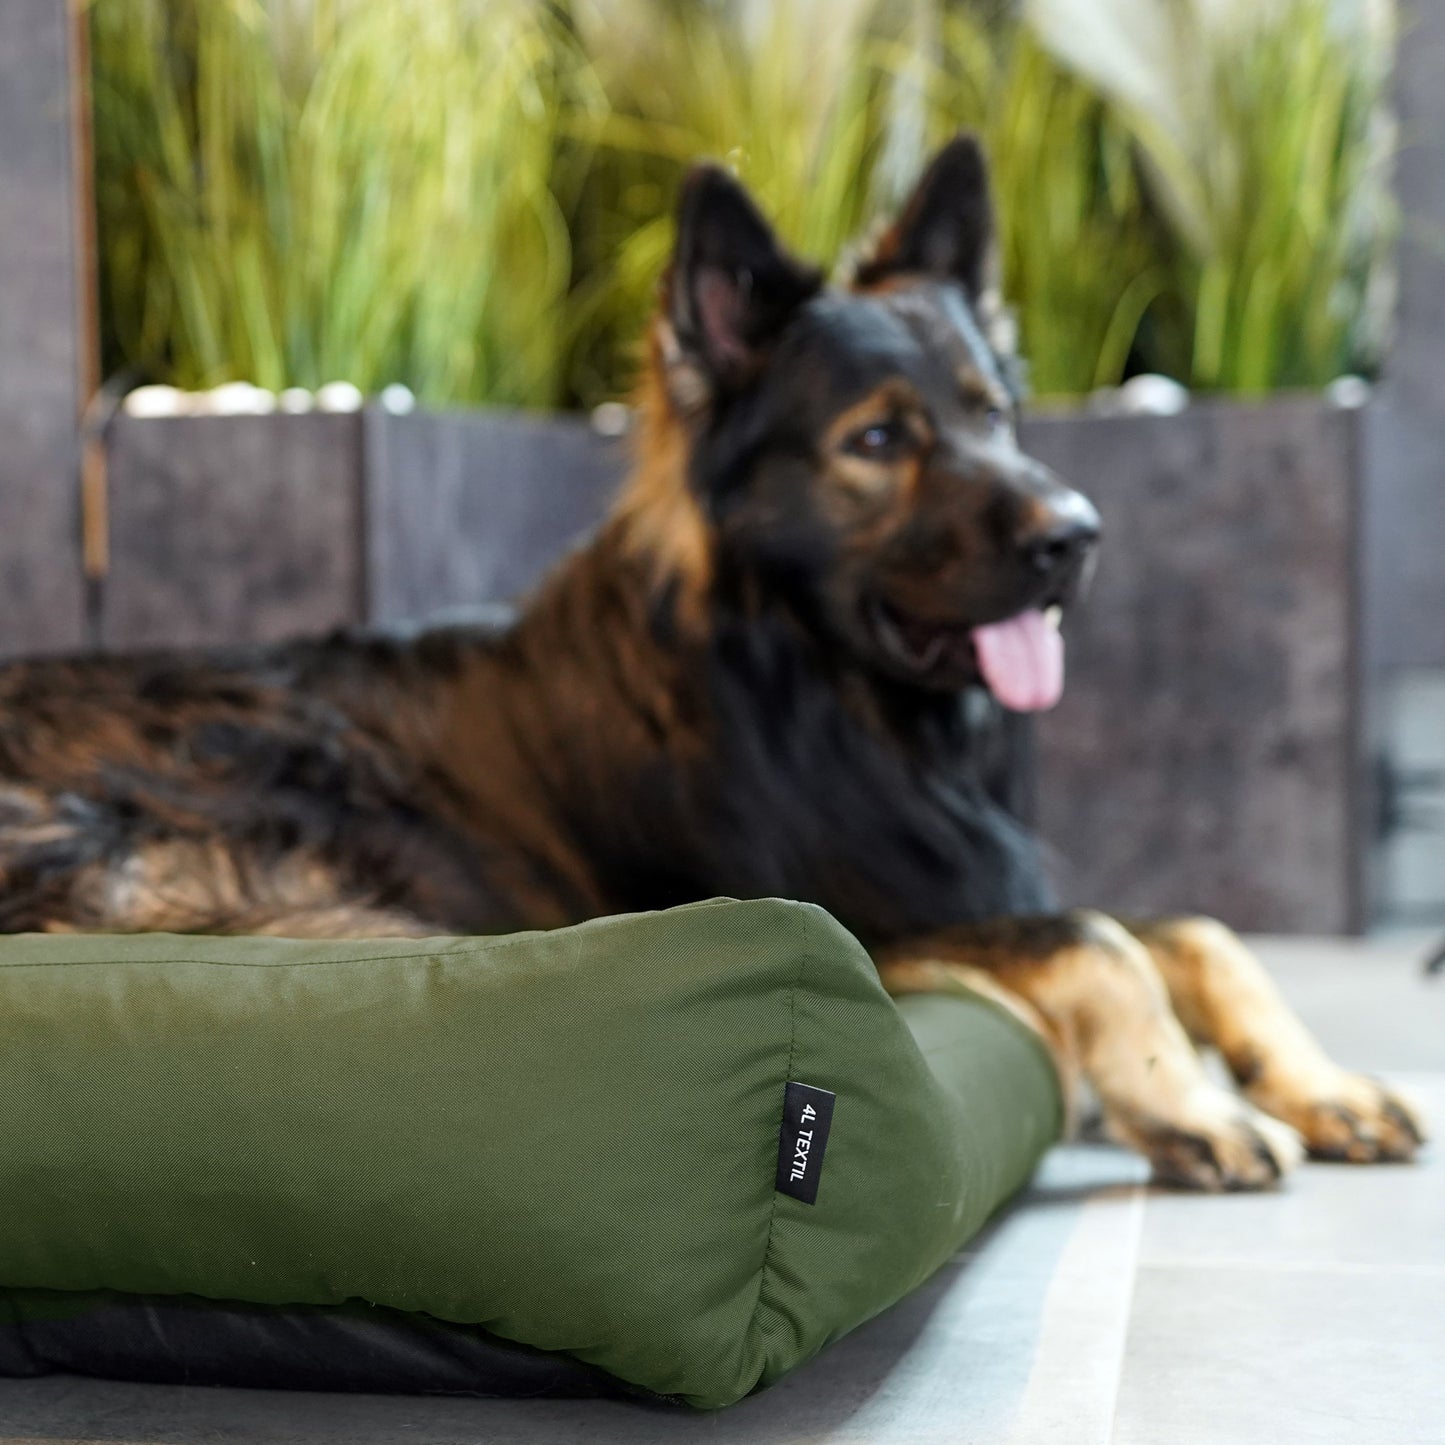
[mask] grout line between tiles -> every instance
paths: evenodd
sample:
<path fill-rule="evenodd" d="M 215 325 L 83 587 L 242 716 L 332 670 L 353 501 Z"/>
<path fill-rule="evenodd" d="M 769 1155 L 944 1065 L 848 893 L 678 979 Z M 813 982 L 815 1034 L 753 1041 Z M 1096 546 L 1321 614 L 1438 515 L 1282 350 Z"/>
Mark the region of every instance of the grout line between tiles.
<path fill-rule="evenodd" d="M 1033 1362 L 1008 1439 L 1011 1445 L 1109 1445 L 1119 1393 L 1140 1251 L 1146 1192 L 1142 1185 L 1130 1185 L 1087 1202 L 1061 1255 L 1044 1302 Z"/>
<path fill-rule="evenodd" d="M 1265 1273 L 1309 1273 L 1314 1274 L 1420 1276 L 1445 1278 L 1445 1265 L 1398 1262 L 1275 1260 L 1253 1256 L 1207 1256 L 1209 1257 L 1141 1254 L 1136 1266 L 1141 1269 L 1163 1269 L 1180 1271 L 1229 1269 Z"/>
<path fill-rule="evenodd" d="M 1122 1393 L 1123 1373 L 1127 1360 L 1130 1327 L 1134 1310 L 1140 1271 L 1142 1267 L 1144 1218 L 1151 1192 L 1147 1185 L 1141 1185 L 1138 1190 L 1138 1196 L 1132 1264 L 1128 1276 L 1125 1306 L 1119 1340 L 1115 1383 L 1110 1409 L 1105 1445 L 1113 1445 L 1117 1432 L 1119 1406 Z"/>

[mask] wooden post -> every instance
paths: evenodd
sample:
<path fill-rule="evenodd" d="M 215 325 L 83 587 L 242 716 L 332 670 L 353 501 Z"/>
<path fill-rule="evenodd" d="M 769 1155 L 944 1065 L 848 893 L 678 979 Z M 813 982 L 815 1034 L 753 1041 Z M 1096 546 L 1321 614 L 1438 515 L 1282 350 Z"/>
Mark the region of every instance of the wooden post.
<path fill-rule="evenodd" d="M 5 0 L 0 6 L 0 655 L 77 647 L 84 639 L 85 594 L 80 551 L 78 421 L 94 383 L 95 350 L 89 230 L 89 159 L 82 98 L 80 20 L 66 0 Z"/>

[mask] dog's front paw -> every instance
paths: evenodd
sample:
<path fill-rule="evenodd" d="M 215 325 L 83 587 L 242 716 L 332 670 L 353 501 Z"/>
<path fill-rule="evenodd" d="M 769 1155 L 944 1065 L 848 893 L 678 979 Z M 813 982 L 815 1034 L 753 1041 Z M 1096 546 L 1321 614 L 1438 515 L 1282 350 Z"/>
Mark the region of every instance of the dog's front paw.
<path fill-rule="evenodd" d="M 1106 1118 L 1106 1128 L 1116 1138 L 1143 1153 L 1150 1161 L 1156 1182 L 1183 1188 L 1214 1192 L 1268 1189 L 1301 1161 L 1304 1147 L 1296 1130 L 1254 1109 L 1231 1093 L 1210 1087 L 1194 1091 L 1176 1117 L 1166 1119 L 1154 1117 Z"/>
<path fill-rule="evenodd" d="M 1418 1106 L 1401 1094 L 1366 1076 L 1330 1066 L 1301 1076 L 1282 1073 L 1264 1076 L 1250 1085 L 1248 1095 L 1259 1108 L 1289 1124 L 1303 1137 L 1310 1156 L 1318 1159 L 1364 1163 L 1409 1161 L 1429 1135 Z"/>

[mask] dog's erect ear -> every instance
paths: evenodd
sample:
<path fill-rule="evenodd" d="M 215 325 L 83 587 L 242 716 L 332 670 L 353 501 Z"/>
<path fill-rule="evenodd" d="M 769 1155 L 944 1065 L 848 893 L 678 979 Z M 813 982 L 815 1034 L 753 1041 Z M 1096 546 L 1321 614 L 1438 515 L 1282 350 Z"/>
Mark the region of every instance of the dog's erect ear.
<path fill-rule="evenodd" d="M 770 345 L 795 309 L 819 290 L 822 272 L 789 256 L 739 181 L 715 165 L 699 165 L 688 175 L 680 200 L 676 249 L 664 281 L 663 306 L 677 346 L 677 359 L 697 369 L 707 390 L 739 388 L 754 377 L 765 360 Z"/>
<path fill-rule="evenodd" d="M 864 260 L 855 271 L 855 284 L 863 289 L 897 275 L 912 274 L 960 282 L 971 299 L 977 299 L 989 282 L 994 231 L 986 161 L 977 138 L 963 133 L 948 143 L 931 162 L 896 222 L 883 235 L 870 258 Z"/>

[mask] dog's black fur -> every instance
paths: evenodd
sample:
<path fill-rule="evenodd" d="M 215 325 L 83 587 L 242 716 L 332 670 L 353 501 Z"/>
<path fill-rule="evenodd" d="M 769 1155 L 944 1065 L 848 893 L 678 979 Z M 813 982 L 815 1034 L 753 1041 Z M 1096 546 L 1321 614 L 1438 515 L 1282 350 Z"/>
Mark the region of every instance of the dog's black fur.
<path fill-rule="evenodd" d="M 616 514 L 594 541 L 563 564 L 507 629 L 434 631 L 409 641 L 355 635 L 232 654 L 33 662 L 0 669 L 0 928 L 149 927 L 307 931 L 374 927 L 381 913 L 405 926 L 474 933 L 551 924 L 716 895 L 781 895 L 821 903 L 870 944 L 887 943 L 984 916 L 1041 912 L 1051 903 L 1032 841 L 983 787 L 988 705 L 968 642 L 969 628 L 1069 598 L 1096 530 L 1088 505 L 1019 452 L 1013 440 L 1011 358 L 988 340 L 989 211 L 981 156 L 966 138 L 940 154 L 900 221 L 842 289 L 786 254 L 736 182 L 710 167 L 689 179 L 645 388 L 638 471 Z"/>

